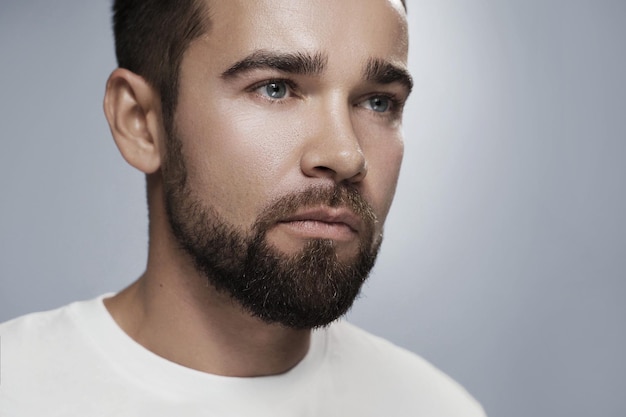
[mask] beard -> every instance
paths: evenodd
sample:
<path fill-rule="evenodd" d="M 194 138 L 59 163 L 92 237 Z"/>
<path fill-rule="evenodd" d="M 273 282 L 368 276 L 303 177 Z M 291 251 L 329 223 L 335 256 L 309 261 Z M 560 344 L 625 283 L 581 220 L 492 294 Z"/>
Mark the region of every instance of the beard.
<path fill-rule="evenodd" d="M 314 187 L 280 197 L 266 206 L 258 216 L 250 231 L 243 231 L 223 219 L 214 208 L 199 199 L 188 184 L 186 167 L 183 159 L 181 141 L 170 133 L 166 158 L 163 168 L 165 205 L 169 224 L 181 250 L 189 255 L 195 266 L 215 289 L 229 295 L 248 313 L 267 323 L 273 323 L 296 329 L 310 329 L 325 326 L 345 314 L 352 305 L 375 262 L 383 235 L 375 236 L 376 217 L 371 207 L 354 188 L 348 185 L 336 185 L 332 187 Z M 311 239 L 296 253 L 286 254 L 271 245 L 266 238 L 267 232 L 281 221 L 303 208 L 321 205 L 332 207 L 347 207 L 361 219 L 358 253 L 347 260 L 339 260 L 334 243 L 331 239 Z"/>

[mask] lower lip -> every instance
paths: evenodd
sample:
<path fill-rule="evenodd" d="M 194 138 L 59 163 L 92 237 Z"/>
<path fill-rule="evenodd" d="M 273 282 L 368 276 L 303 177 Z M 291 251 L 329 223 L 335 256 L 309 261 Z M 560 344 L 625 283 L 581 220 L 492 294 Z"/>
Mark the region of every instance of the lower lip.
<path fill-rule="evenodd" d="M 346 241 L 354 239 L 357 233 L 345 223 L 336 222 L 328 222 L 309 220 L 304 220 L 300 221 L 290 221 L 278 223 L 285 227 L 291 232 L 296 234 L 304 238 L 321 239 L 329 239 L 339 241 Z"/>

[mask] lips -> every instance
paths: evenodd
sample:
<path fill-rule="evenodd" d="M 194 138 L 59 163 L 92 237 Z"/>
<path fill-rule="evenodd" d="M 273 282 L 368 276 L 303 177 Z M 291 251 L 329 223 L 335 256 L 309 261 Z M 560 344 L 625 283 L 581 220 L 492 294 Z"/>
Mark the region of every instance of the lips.
<path fill-rule="evenodd" d="M 318 207 L 301 210 L 293 215 L 279 221 L 279 223 L 313 222 L 318 222 L 325 223 L 329 225 L 346 226 L 355 233 L 359 233 L 362 228 L 362 220 L 353 212 L 347 208 Z"/>

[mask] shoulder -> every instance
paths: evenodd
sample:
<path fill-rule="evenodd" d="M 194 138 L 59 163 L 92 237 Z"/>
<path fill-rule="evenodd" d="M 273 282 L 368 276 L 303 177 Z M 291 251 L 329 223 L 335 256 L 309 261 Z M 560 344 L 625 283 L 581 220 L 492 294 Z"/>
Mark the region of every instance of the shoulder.
<path fill-rule="evenodd" d="M 39 343 L 46 341 L 57 334 L 59 328 L 67 328 L 71 322 L 71 304 L 64 307 L 49 311 L 33 313 L 22 316 L 0 324 L 0 335 L 5 353 L 10 348 L 9 352 L 18 347 L 27 349 L 31 346 L 35 346 Z"/>
<path fill-rule="evenodd" d="M 0 324 L 0 340 L 4 362 L 3 371 L 7 372 L 13 368 L 20 369 L 22 374 L 25 370 L 31 369 L 35 370 L 38 364 L 49 368 L 53 365 L 62 363 L 65 358 L 72 358 L 72 353 L 94 343 L 91 336 L 103 323 L 106 310 L 101 300 L 109 295 L 106 294 L 91 300 L 75 302 L 53 310 L 28 314 Z"/>
<path fill-rule="evenodd" d="M 478 402 L 462 387 L 448 376 L 421 357 L 386 340 L 371 334 L 345 321 L 340 321 L 328 327 L 328 356 L 335 369 L 343 369 L 340 373 L 347 379 L 346 383 L 358 385 L 361 391 L 369 392 L 374 396 L 382 397 L 398 405 L 399 409 L 414 410 L 421 415 L 483 417 L 484 411 Z"/>
<path fill-rule="evenodd" d="M 76 320 L 82 316 L 95 314 L 100 308 L 101 301 L 104 295 L 92 300 L 76 302 L 67 305 L 53 310 L 28 314 L 8 321 L 0 324 L 0 336 L 2 339 L 3 346 L 24 345 L 20 347 L 27 348 L 29 344 L 35 349 L 41 350 L 41 346 L 31 345 L 36 342 L 43 343 L 58 341 L 63 337 L 72 336 L 73 333 L 80 331 L 80 320 Z"/>
<path fill-rule="evenodd" d="M 97 300 L 90 300 L 71 304 L 51 311 L 32 313 L 0 324 L 0 340 L 2 352 L 3 368 L 3 376 L 5 380 L 10 377 L 21 378 L 31 373 L 33 377 L 61 362 L 76 348 L 77 340 L 84 339 L 85 335 L 80 323 L 79 316 L 85 311 L 89 311 L 90 307 Z"/>
<path fill-rule="evenodd" d="M 92 338 L 92 333 L 99 326 L 98 322 L 104 308 L 101 296 L 93 300 L 76 302 L 54 310 L 29 314 L 0 324 L 0 352 L 2 385 L 0 391 L 0 415 L 40 415 L 63 410 L 68 414 L 73 402 L 77 402 L 75 393 L 84 393 L 90 385 L 85 383 L 87 376 L 100 366 L 102 361 L 93 353 L 98 350 L 98 345 Z"/>
<path fill-rule="evenodd" d="M 2 365 L 3 394 L 7 395 L 15 390 L 29 386 L 35 390 L 34 383 L 66 374 L 72 367 L 80 350 L 89 340 L 85 327 L 82 323 L 83 317 L 97 311 L 97 305 L 101 302 L 101 298 L 93 300 L 73 303 L 51 311 L 32 313 L 0 324 L 0 342 Z"/>

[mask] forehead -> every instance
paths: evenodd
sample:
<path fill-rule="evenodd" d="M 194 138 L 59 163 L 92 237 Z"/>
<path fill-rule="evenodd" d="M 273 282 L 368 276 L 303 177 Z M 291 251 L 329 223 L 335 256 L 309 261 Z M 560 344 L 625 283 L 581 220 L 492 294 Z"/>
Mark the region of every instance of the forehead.
<path fill-rule="evenodd" d="M 212 59 L 226 60 L 247 55 L 257 50 L 271 50 L 289 52 L 306 50 L 322 52 L 329 57 L 329 65 L 334 60 L 348 61 L 355 60 L 362 62 L 371 57 L 380 58 L 405 65 L 408 46 L 405 12 L 400 0 L 208 0 L 210 25 L 206 34 L 197 41 L 212 52 Z"/>

